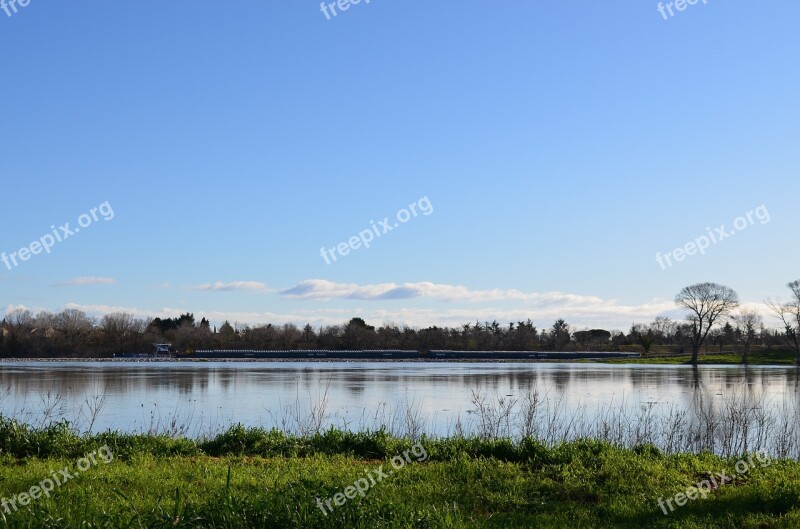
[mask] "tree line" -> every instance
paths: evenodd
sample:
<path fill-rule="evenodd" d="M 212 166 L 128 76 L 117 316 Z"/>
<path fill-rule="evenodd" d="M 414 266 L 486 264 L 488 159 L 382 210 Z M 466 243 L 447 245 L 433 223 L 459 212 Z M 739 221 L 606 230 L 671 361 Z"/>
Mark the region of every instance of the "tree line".
<path fill-rule="evenodd" d="M 196 349 L 246 349 L 269 350 L 314 349 L 346 350 L 351 349 L 402 349 L 424 351 L 443 349 L 475 351 L 584 350 L 614 351 L 627 350 L 650 354 L 656 349 L 676 353 L 691 353 L 691 362 L 696 363 L 702 349 L 731 347 L 742 353 L 744 363 L 755 348 L 791 348 L 800 366 L 800 280 L 788 284 L 791 294 L 790 301 L 769 300 L 765 303 L 780 325 L 777 329 L 767 327 L 758 312 L 739 308 L 738 295 L 731 288 L 714 283 L 702 283 L 685 287 L 675 297 L 676 305 L 686 310 L 686 320 L 674 321 L 666 317 L 658 317 L 650 323 L 634 323 L 627 332 L 599 329 L 577 330 L 561 318 L 546 328 L 539 328 L 530 320 L 502 324 L 496 321 L 468 323 L 457 327 L 438 327 L 417 328 L 388 323 L 376 328 L 356 316 L 343 325 L 329 325 L 315 328 L 308 324 L 301 328 L 293 324 L 233 325 L 227 321 L 217 328 L 203 317 L 198 322 L 191 312 L 172 318 L 141 319 L 126 313 L 115 313 L 96 319 L 77 309 L 67 309 L 58 313 L 42 312 L 34 314 L 24 309 L 16 309 L 6 314 L 0 325 L 0 357 L 109 357 L 122 354 L 151 352 L 153 343 L 171 343 L 178 354 L 189 354 Z"/>

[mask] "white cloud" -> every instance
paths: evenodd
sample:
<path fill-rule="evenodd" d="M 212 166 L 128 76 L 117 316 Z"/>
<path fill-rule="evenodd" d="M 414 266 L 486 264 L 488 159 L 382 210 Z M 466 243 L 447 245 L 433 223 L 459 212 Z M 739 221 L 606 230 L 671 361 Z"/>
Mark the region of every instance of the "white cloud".
<path fill-rule="evenodd" d="M 145 309 L 134 307 L 68 303 L 61 308 L 65 309 L 70 308 L 81 310 L 93 316 L 101 316 L 114 313 L 128 313 L 143 319 L 159 317 L 164 318 L 177 317 L 187 312 L 193 312 L 197 319 L 204 317 L 217 324 L 227 321 L 244 324 L 254 325 L 271 323 L 275 324 L 292 323 L 303 325 L 310 323 L 315 326 L 345 323 L 352 315 L 353 310 L 339 309 L 324 309 L 283 313 L 251 311 L 233 311 L 201 310 L 181 308 L 163 307 L 159 309 Z"/>
<path fill-rule="evenodd" d="M 398 284 L 388 283 L 361 285 L 340 283 L 319 279 L 304 280 L 291 288 L 283 290 L 281 294 L 290 299 L 312 299 L 329 300 L 333 299 L 384 300 L 427 298 L 445 302 L 462 301 L 470 302 L 515 301 L 560 305 L 594 305 L 606 303 L 599 297 L 552 292 L 547 293 L 527 292 L 511 289 L 472 290 L 463 286 L 422 282 Z"/>
<path fill-rule="evenodd" d="M 223 311 L 164 307 L 156 310 L 117 306 L 74 304 L 68 304 L 63 308 L 76 308 L 95 316 L 119 312 L 126 312 L 142 318 L 155 317 L 175 317 L 190 310 L 199 318 L 204 316 L 216 324 L 226 321 L 252 325 L 271 323 L 276 324 L 293 323 L 299 326 L 309 323 L 315 326 L 346 323 L 351 317 L 358 316 L 373 324 L 379 325 L 386 322 L 394 322 L 415 327 L 442 326 L 456 326 L 477 321 L 497 321 L 503 324 L 530 319 L 539 327 L 548 326 L 558 318 L 563 318 L 575 328 L 596 327 L 625 330 L 634 322 L 648 322 L 660 315 L 668 315 L 673 318 L 679 318 L 680 314 L 672 302 L 655 301 L 640 305 L 609 304 L 604 306 L 591 306 L 579 307 L 547 306 L 500 308 L 496 307 L 452 308 L 441 310 L 428 308 L 406 307 L 389 310 L 368 305 L 348 308 L 305 309 L 282 312 L 260 311 Z"/>
<path fill-rule="evenodd" d="M 65 286 L 82 286 L 105 285 L 111 285 L 116 284 L 117 280 L 113 278 L 88 276 L 86 277 L 76 277 L 63 282 L 55 283 L 54 286 L 62 287 Z"/>
<path fill-rule="evenodd" d="M 397 284 L 391 283 L 358 285 L 315 279 L 301 282 L 294 287 L 279 292 L 285 302 L 271 300 L 269 305 L 274 311 L 259 310 L 239 311 L 204 310 L 197 305 L 187 308 L 183 302 L 178 305 L 184 308 L 163 307 L 159 309 L 70 303 L 60 308 L 77 308 L 95 316 L 118 312 L 127 312 L 141 318 L 158 317 L 175 317 L 188 311 L 194 313 L 197 318 L 206 317 L 217 325 L 224 321 L 249 325 L 293 323 L 300 326 L 310 322 L 313 326 L 343 324 L 356 315 L 374 325 L 393 322 L 415 327 L 442 326 L 456 326 L 477 321 L 497 321 L 503 325 L 513 322 L 531 320 L 539 327 L 549 327 L 557 318 L 563 318 L 576 329 L 585 327 L 627 330 L 632 323 L 648 323 L 661 314 L 679 321 L 684 315 L 671 299 L 655 299 L 636 304 L 626 304 L 613 299 L 559 292 L 541 293 L 507 289 L 473 290 L 463 286 L 424 282 Z M 193 288 L 202 291 L 234 291 L 271 292 L 264 283 L 240 281 L 202 285 Z M 763 304 L 747 302 L 742 305 L 762 312 L 769 327 L 772 319 Z M 441 306 L 431 306 L 431 301 L 447 303 Z"/>
<path fill-rule="evenodd" d="M 224 291 L 243 291 L 268 292 L 269 290 L 266 284 L 260 282 L 250 281 L 235 281 L 231 282 L 218 282 L 211 284 L 203 284 L 191 287 L 190 290 L 201 291 L 215 291 L 219 292 Z"/>
<path fill-rule="evenodd" d="M 674 318 L 680 315 L 674 311 L 674 305 L 668 305 L 672 312 L 661 310 L 661 305 L 645 305 L 633 307 L 622 307 L 616 311 L 610 310 L 599 312 L 588 310 L 567 314 L 559 309 L 535 310 L 517 308 L 511 309 L 492 308 L 436 310 L 432 309 L 404 308 L 393 310 L 376 309 L 360 307 L 347 309 L 340 308 L 299 310 L 287 312 L 255 311 L 228 311 L 204 310 L 166 307 L 154 310 L 120 306 L 94 305 L 69 303 L 61 307 L 79 309 L 93 316 L 101 317 L 106 314 L 125 312 L 140 318 L 165 318 L 176 317 L 188 311 L 194 313 L 197 318 L 205 317 L 217 325 L 226 320 L 235 323 L 252 325 L 293 323 L 299 326 L 309 323 L 313 326 L 343 324 L 353 317 L 361 317 L 371 324 L 378 325 L 388 322 L 426 328 L 433 325 L 457 327 L 463 324 L 496 320 L 502 324 L 530 319 L 539 327 L 548 327 L 558 318 L 563 318 L 575 328 L 590 327 L 625 330 L 634 322 L 649 322 L 658 315 L 667 314 Z"/>

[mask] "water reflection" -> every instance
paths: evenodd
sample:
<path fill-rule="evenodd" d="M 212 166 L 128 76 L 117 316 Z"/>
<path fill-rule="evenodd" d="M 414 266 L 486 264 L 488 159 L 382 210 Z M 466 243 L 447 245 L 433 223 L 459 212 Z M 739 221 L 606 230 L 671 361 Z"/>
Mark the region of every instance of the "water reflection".
<path fill-rule="evenodd" d="M 86 400 L 103 394 L 106 400 L 92 427 L 96 430 L 146 431 L 158 425 L 178 423 L 190 427 L 187 433 L 194 434 L 235 423 L 267 427 L 283 425 L 289 409 L 295 422 L 303 419 L 316 401 L 327 400 L 326 424 L 367 427 L 396 410 L 410 407 L 420 414 L 429 433 L 451 434 L 460 417 L 473 409 L 473 392 L 520 398 L 530 390 L 537 390 L 545 401 L 557 402 L 567 410 L 579 410 L 592 416 L 613 405 L 634 411 L 650 406 L 657 414 L 680 408 L 695 413 L 705 402 L 744 392 L 748 397 L 771 406 L 798 405 L 799 380 L 797 368 L 769 367 L 712 367 L 521 363 L 483 364 L 461 363 L 318 363 L 298 362 L 276 363 L 173 363 L 55 362 L 15 363 L 0 363 L 0 414 L 16 416 L 32 423 L 63 416 L 77 424 L 87 419 Z"/>

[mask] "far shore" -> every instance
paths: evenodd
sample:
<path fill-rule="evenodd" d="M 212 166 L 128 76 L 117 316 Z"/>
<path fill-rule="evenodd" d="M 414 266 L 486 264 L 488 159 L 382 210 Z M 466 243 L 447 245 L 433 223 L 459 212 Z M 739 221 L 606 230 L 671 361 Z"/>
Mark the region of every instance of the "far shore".
<path fill-rule="evenodd" d="M 327 358 L 207 358 L 173 357 L 164 358 L 78 357 L 0 358 L 0 363 L 41 363 L 45 362 L 58 363 L 82 362 L 89 363 L 343 363 L 347 364 L 358 363 L 418 363 L 493 364 L 520 363 L 605 364 L 622 366 L 629 365 L 691 365 L 691 354 L 665 355 L 643 356 L 638 358 L 580 359 L 433 359 L 423 358 L 401 359 L 377 359 L 373 358 L 355 359 Z M 698 366 L 751 366 L 764 367 L 768 366 L 783 367 L 797 366 L 794 356 L 789 352 L 772 351 L 765 353 L 757 353 L 751 356 L 747 364 L 742 364 L 741 355 L 737 353 L 709 353 L 701 354 L 698 360 Z"/>

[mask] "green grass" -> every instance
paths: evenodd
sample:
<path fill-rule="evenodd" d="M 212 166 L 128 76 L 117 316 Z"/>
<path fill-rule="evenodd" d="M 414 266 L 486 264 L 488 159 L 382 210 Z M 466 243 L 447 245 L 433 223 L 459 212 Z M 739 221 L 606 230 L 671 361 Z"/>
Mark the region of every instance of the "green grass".
<path fill-rule="evenodd" d="M 796 365 L 796 357 L 792 351 L 766 351 L 750 353 L 749 365 Z M 615 359 L 603 361 L 601 363 L 622 364 L 642 364 L 675 365 L 690 364 L 691 354 L 684 355 L 643 357 L 635 359 Z M 738 353 L 701 353 L 698 358 L 698 365 L 740 365 L 743 357 Z"/>
<path fill-rule="evenodd" d="M 101 463 L 19 511 L 0 518 L 0 527 L 29 528 L 169 527 L 194 528 L 519 528 L 781 528 L 800 527 L 800 462 L 778 460 L 763 468 L 758 465 L 736 483 L 718 488 L 706 500 L 698 499 L 665 517 L 657 500 L 671 497 L 703 479 L 707 471 L 733 473 L 735 459 L 724 459 L 708 454 L 666 456 L 650 446 L 626 450 L 595 441 L 578 441 L 550 448 L 531 440 L 422 439 L 429 458 L 423 462 L 412 462 L 369 490 L 364 498 L 357 497 L 325 516 L 317 506 L 316 497 L 327 499 L 378 467 L 390 468 L 390 458 L 413 446 L 411 440 L 391 438 L 384 431 L 356 434 L 334 431 L 307 437 L 291 437 L 279 432 L 236 427 L 215 438 L 199 442 L 169 438 L 114 434 L 76 436 L 62 425 L 46 430 L 31 430 L 9 421 L 0 424 L 0 495 L 8 498 L 25 491 L 65 466 L 75 467 L 77 458 L 107 443 L 116 456 L 109 464 Z M 20 431 L 8 437 L 14 427 Z"/>

